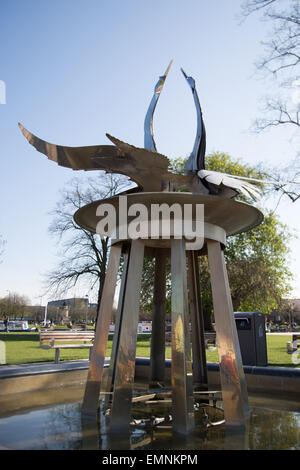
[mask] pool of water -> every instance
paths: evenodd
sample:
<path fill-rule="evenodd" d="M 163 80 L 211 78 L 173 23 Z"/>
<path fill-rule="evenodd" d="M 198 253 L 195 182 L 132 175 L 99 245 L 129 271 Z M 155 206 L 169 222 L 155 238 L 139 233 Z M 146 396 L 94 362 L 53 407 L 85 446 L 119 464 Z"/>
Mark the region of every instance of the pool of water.
<path fill-rule="evenodd" d="M 198 404 L 195 416 L 197 429 L 185 439 L 172 434 L 170 414 L 171 410 L 170 400 L 154 404 L 142 402 L 133 405 L 133 419 L 131 429 L 127 436 L 108 435 L 107 428 L 109 417 L 100 411 L 97 421 L 83 419 L 81 412 L 81 405 L 83 394 L 83 387 L 62 389 L 41 392 L 21 393 L 0 399 L 0 449 L 35 450 L 60 450 L 89 449 L 110 450 L 117 449 L 170 450 L 174 449 L 199 450 L 243 449 L 261 450 L 300 449 L 300 404 L 295 400 L 287 400 L 277 396 L 249 395 L 251 413 L 246 431 L 233 433 L 228 431 L 222 422 L 223 414 L 220 401 L 215 408 L 204 403 Z M 210 423 L 219 423 L 213 427 Z"/>

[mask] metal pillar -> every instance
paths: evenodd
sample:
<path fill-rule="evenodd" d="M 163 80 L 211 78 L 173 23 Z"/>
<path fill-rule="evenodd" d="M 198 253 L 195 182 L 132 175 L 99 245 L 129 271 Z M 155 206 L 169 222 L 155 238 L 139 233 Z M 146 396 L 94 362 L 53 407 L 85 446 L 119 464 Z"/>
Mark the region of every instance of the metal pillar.
<path fill-rule="evenodd" d="M 111 246 L 111 250 L 109 260 L 103 291 L 100 308 L 98 313 L 98 317 L 93 348 L 92 349 L 90 364 L 88 374 L 82 408 L 83 413 L 88 414 L 95 415 L 98 409 L 98 405 L 101 382 L 103 374 L 105 356 L 111 317 L 113 309 L 113 305 L 118 273 L 120 258 L 122 249 L 120 245 Z"/>
<path fill-rule="evenodd" d="M 171 265 L 172 287 L 172 365 L 171 370 L 172 392 L 173 422 L 173 431 L 182 434 L 187 434 L 194 429 L 194 410 L 192 374 L 192 369 L 190 349 L 187 288 L 186 265 L 185 242 L 181 239 L 173 239 L 171 242 Z"/>
<path fill-rule="evenodd" d="M 120 335 L 122 324 L 122 320 L 124 301 L 124 295 L 127 281 L 128 271 L 128 265 L 130 253 L 130 246 L 124 256 L 123 269 L 118 301 L 118 305 L 116 313 L 115 324 L 115 328 L 113 338 L 110 362 L 106 376 L 101 391 L 105 394 L 104 401 L 104 408 L 107 408 L 111 400 L 111 394 L 114 381 L 116 366 L 116 362 L 120 339 Z"/>
<path fill-rule="evenodd" d="M 150 364 L 150 384 L 161 383 L 164 381 L 165 373 L 165 325 L 166 303 L 166 263 L 167 259 L 165 250 L 161 249 L 157 249 L 155 259 L 154 291 L 153 298 L 152 325 L 151 345 Z"/>
<path fill-rule="evenodd" d="M 134 379 L 136 351 L 137 329 L 139 310 L 139 305 L 144 252 L 144 243 L 140 240 L 132 240 L 126 286 L 125 290 L 122 320 L 122 325 L 117 356 L 112 406 L 111 409 L 110 432 L 120 433 L 129 431 L 130 416 L 131 410 L 132 390 Z"/>
<path fill-rule="evenodd" d="M 207 240 L 208 256 L 211 278 L 211 283 L 218 347 L 223 403 L 226 425 L 229 427 L 245 426 L 246 422 L 246 417 L 249 413 L 247 391 L 238 338 L 233 313 L 232 303 L 224 257 L 220 243 L 212 240 Z"/>
<path fill-rule="evenodd" d="M 132 398 L 135 370 L 137 331 L 142 272 L 144 255 L 144 241 L 132 239 L 130 248 L 125 254 L 110 366 L 105 381 L 103 381 L 104 362 L 108 335 L 116 288 L 119 265 L 122 248 L 122 243 L 112 246 L 99 314 L 83 403 L 83 413 L 95 416 L 97 412 L 100 388 L 105 392 L 104 407 L 108 407 L 112 395 L 109 431 L 113 433 L 128 433 L 130 423 Z M 195 427 L 194 417 L 193 374 L 195 386 L 207 387 L 207 377 L 203 319 L 200 294 L 198 256 L 197 252 L 185 252 L 185 240 L 171 239 L 172 315 L 172 359 L 171 374 L 173 431 L 185 435 L 189 434 Z M 245 426 L 248 413 L 247 391 L 234 317 L 226 268 L 220 242 L 208 239 L 207 244 L 219 355 L 221 383 L 225 417 L 227 427 Z M 154 309 L 150 369 L 150 382 L 162 382 L 164 378 L 165 362 L 165 292 L 167 251 L 157 247 L 154 286 Z M 191 346 L 189 326 L 189 312 L 191 313 L 192 331 L 193 368 L 191 358 Z"/>
<path fill-rule="evenodd" d="M 192 332 L 193 374 L 194 384 L 206 389 L 208 388 L 208 383 L 206 357 L 204 334 L 204 324 L 202 307 L 200 287 L 199 265 L 197 252 L 189 251 L 187 252 L 188 268 L 188 284 L 190 308 Z"/>

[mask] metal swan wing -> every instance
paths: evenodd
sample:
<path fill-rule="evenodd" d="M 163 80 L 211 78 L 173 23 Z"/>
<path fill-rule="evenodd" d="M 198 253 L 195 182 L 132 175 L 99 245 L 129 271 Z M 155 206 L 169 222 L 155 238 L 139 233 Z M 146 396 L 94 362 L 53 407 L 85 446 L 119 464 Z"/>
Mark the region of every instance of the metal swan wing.
<path fill-rule="evenodd" d="M 197 116 L 197 132 L 195 140 L 193 149 L 187 162 L 185 168 L 185 172 L 196 172 L 205 168 L 205 162 L 206 140 L 206 133 L 202 115 L 202 112 L 198 96 L 195 85 L 195 81 L 192 77 L 188 77 L 182 68 L 181 70 L 189 85 L 192 91 L 193 96 L 196 108 Z"/>
<path fill-rule="evenodd" d="M 156 146 L 154 139 L 153 132 L 153 116 L 155 109 L 157 103 L 159 98 L 167 76 L 173 61 L 171 61 L 168 67 L 163 76 L 160 76 L 158 81 L 154 89 L 154 93 L 147 112 L 144 123 L 144 148 L 153 151 L 157 151 Z"/>
<path fill-rule="evenodd" d="M 107 158 L 113 159 L 119 157 L 120 157 L 120 151 L 113 145 L 101 145 L 78 147 L 61 146 L 44 141 L 27 130 L 23 125 L 19 123 L 19 127 L 24 136 L 33 147 L 38 151 L 46 155 L 51 160 L 55 162 L 60 166 L 71 168 L 74 170 L 96 170 L 101 169 L 97 163 L 97 160 Z"/>
<path fill-rule="evenodd" d="M 243 194 L 247 197 L 251 197 L 255 201 L 261 199 L 261 190 L 252 184 L 248 183 L 248 181 L 251 181 L 262 184 L 265 181 L 252 178 L 241 177 L 224 173 L 217 172 L 213 171 L 208 171 L 203 169 L 203 170 L 198 171 L 198 176 L 203 180 L 219 188 L 222 185 Z M 221 187 L 219 195 L 221 195 Z"/>

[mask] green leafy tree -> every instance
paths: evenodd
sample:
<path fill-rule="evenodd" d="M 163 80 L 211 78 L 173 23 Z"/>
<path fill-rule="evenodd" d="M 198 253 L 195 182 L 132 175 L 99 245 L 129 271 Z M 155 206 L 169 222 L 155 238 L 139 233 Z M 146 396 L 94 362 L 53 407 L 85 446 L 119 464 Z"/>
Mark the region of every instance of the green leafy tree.
<path fill-rule="evenodd" d="M 282 298 L 288 294 L 289 290 L 289 282 L 292 277 L 288 267 L 289 243 L 291 236 L 287 226 L 281 223 L 278 218 L 271 212 L 265 212 L 265 216 L 264 221 L 257 227 L 250 231 L 229 238 L 225 251 L 225 255 L 230 283 L 234 310 L 258 310 L 265 313 L 269 313 L 280 304 Z"/>
<path fill-rule="evenodd" d="M 289 282 L 292 276 L 289 267 L 288 259 L 289 253 L 289 242 L 292 236 L 287 226 L 281 223 L 278 217 L 271 211 L 262 208 L 265 217 L 263 222 L 257 227 L 252 230 L 228 238 L 225 254 L 234 311 L 260 311 L 264 313 L 269 313 L 280 305 L 282 298 L 288 294 L 290 287 Z M 264 178 L 264 172 L 260 166 L 254 167 L 245 164 L 239 159 L 234 159 L 228 155 L 219 152 L 206 156 L 206 169 L 232 174 L 257 178 Z M 206 329 L 210 329 L 213 309 L 208 262 L 206 257 L 201 257 L 200 264 L 200 277 L 203 309 Z M 147 309 L 151 310 L 152 283 L 154 272 L 154 260 L 148 260 L 144 273 L 142 297 Z M 184 169 L 186 159 L 178 158 L 172 162 L 174 171 L 181 173 Z M 167 291 L 167 306 L 170 310 L 170 297 L 171 293 L 170 274 L 168 270 Z M 238 196 L 239 199 L 248 202 L 244 196 Z"/>

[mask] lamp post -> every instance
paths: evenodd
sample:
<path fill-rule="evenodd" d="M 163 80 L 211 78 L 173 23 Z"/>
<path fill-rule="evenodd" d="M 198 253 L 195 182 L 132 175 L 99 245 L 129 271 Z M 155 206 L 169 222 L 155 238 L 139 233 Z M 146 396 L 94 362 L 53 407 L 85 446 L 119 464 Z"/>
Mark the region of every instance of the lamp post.
<path fill-rule="evenodd" d="M 86 319 L 84 320 L 86 320 L 85 323 L 85 329 L 87 329 L 87 315 L 88 311 L 89 299 L 88 295 L 85 295 L 85 297 L 87 300 L 87 302 L 85 314 Z"/>
<path fill-rule="evenodd" d="M 8 304 L 7 311 L 8 309 L 7 316 L 10 317 L 11 311 L 11 294 L 10 290 L 6 290 L 7 293 L 8 291 Z"/>

